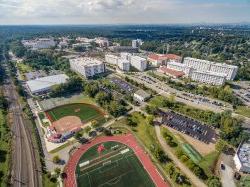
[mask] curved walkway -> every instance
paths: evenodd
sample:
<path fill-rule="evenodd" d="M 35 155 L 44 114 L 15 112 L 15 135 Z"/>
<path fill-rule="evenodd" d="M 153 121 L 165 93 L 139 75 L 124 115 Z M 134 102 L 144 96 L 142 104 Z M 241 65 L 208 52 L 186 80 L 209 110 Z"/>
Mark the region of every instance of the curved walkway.
<path fill-rule="evenodd" d="M 163 178 L 160 174 L 157 169 L 153 164 L 149 157 L 138 144 L 132 134 L 126 134 L 128 135 L 113 136 L 109 136 L 99 137 L 95 139 L 88 144 L 82 145 L 71 157 L 64 170 L 67 175 L 67 177 L 64 181 L 64 186 L 67 187 L 77 187 L 75 172 L 77 164 L 78 163 L 81 156 L 91 147 L 97 144 L 109 141 L 116 141 L 124 144 L 131 148 L 134 152 L 143 165 L 145 170 L 147 171 L 154 183 L 157 187 L 168 187 L 170 186 Z"/>
<path fill-rule="evenodd" d="M 170 147 L 171 146 L 168 146 L 166 142 L 163 138 L 160 131 L 160 127 L 156 125 L 155 128 L 156 134 L 159 141 L 164 151 L 175 164 L 176 166 L 180 168 L 180 169 L 190 180 L 193 185 L 199 187 L 206 187 L 205 183 L 192 173 L 192 171 L 191 171 L 174 155 Z"/>

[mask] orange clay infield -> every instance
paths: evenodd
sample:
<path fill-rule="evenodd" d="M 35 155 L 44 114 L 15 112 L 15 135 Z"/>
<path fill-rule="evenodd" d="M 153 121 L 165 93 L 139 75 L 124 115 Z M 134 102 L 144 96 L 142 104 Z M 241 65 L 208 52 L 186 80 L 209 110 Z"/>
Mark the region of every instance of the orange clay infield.
<path fill-rule="evenodd" d="M 76 116 L 65 116 L 67 117 L 62 117 L 62 118 L 52 123 L 52 128 L 53 126 L 58 133 L 63 133 L 68 131 L 72 131 L 72 130 L 77 128 L 81 128 L 82 124 L 83 125 L 80 118 Z"/>

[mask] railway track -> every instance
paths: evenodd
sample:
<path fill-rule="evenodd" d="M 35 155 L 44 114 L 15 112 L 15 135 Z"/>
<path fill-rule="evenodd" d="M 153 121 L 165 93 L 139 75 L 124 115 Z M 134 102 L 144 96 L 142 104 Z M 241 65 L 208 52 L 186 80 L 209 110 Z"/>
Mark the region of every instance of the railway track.
<path fill-rule="evenodd" d="M 18 187 L 24 186 L 33 187 L 38 187 L 42 186 L 42 176 L 40 172 L 40 168 L 39 157 L 36 158 L 36 152 L 34 144 L 32 140 L 32 133 L 23 115 L 22 107 L 19 102 L 19 97 L 14 84 L 10 77 L 7 75 L 6 82 L 3 86 L 4 94 L 9 102 L 9 107 L 10 119 L 12 119 L 11 127 L 12 137 L 12 151 L 11 174 L 11 186 Z M 7 72 L 7 67 L 6 70 Z"/>

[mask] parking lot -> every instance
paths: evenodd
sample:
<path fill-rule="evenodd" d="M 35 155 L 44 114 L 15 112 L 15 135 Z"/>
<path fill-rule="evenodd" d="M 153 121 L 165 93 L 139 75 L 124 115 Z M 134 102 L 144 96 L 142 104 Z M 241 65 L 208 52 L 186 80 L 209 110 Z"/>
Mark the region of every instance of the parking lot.
<path fill-rule="evenodd" d="M 159 115 L 162 116 L 162 124 L 170 127 L 178 131 L 188 135 L 194 138 L 207 144 L 208 144 L 211 142 L 215 141 L 215 133 L 214 129 L 213 129 L 208 126 L 201 123 L 197 121 L 182 115 L 176 113 L 171 111 L 167 112 L 165 112 L 159 111 Z"/>
<path fill-rule="evenodd" d="M 115 77 L 111 77 L 110 80 L 110 82 L 116 85 L 121 91 L 126 93 L 128 94 L 132 94 L 136 92 L 137 88 L 136 88 L 127 82 L 119 78 Z"/>

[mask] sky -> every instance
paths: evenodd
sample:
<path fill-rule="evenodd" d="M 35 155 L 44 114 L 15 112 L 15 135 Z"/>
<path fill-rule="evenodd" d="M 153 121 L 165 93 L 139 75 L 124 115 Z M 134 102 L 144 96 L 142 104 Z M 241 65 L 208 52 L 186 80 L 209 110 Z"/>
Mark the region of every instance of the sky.
<path fill-rule="evenodd" d="M 37 25 L 52 24 L 174 24 L 207 23 L 239 23 L 246 22 L 250 23 L 250 0 L 0 0 L 0 25 L 9 25 L 13 24 L 22 25 L 39 24 Z"/>

